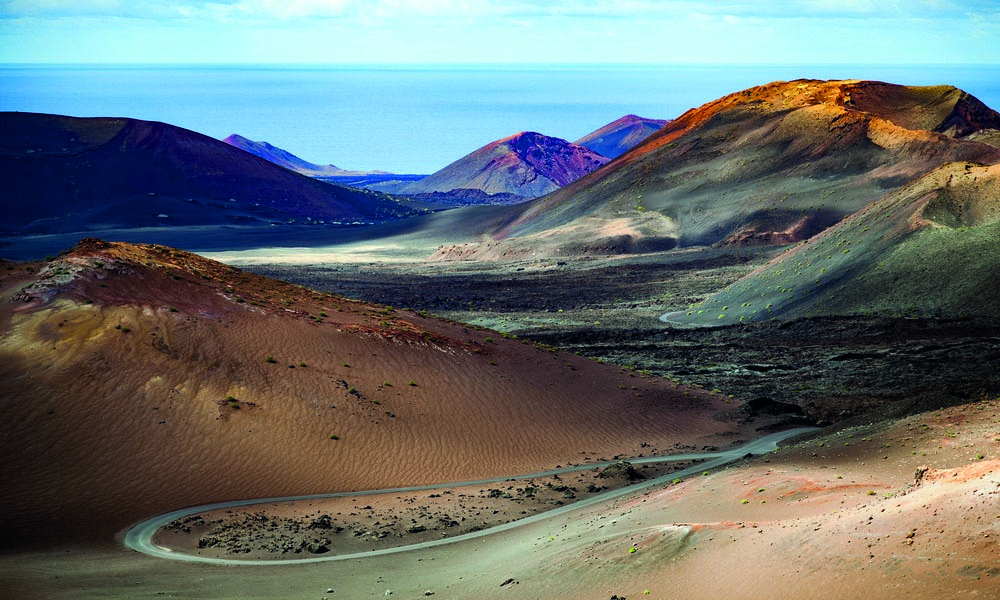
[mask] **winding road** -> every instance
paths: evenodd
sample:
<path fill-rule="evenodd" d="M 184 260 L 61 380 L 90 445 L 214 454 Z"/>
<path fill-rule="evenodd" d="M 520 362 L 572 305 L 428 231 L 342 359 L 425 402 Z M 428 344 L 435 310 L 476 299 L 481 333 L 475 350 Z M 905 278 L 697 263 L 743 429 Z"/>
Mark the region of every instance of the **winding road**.
<path fill-rule="evenodd" d="M 536 522 L 655 486 L 721 466 L 752 454 L 762 454 L 774 451 L 780 441 L 818 429 L 810 427 L 793 429 L 771 434 L 734 449 L 712 453 L 695 453 L 628 459 L 633 465 L 677 461 L 702 460 L 706 461 L 679 471 L 619 489 L 606 492 L 540 513 L 489 528 L 456 536 L 390 548 L 336 555 L 325 555 L 298 559 L 246 560 L 200 556 L 177 551 L 155 544 L 152 539 L 157 530 L 173 521 L 208 511 L 260 504 L 421 491 L 488 484 L 558 475 L 614 465 L 618 462 L 593 463 L 529 474 L 449 483 L 375 490 L 231 501 L 186 508 L 160 515 L 134 525 L 125 534 L 123 542 L 128 548 L 156 557 L 173 560 L 223 565 L 270 566 L 357 559 L 433 547 L 486 536 Z"/>

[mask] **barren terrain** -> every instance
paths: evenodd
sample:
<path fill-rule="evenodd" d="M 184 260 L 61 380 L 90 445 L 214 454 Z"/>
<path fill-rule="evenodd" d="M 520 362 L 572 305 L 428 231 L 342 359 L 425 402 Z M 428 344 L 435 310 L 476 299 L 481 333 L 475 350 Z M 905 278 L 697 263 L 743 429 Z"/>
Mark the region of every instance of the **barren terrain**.
<path fill-rule="evenodd" d="M 187 199 L 128 188 L 130 223 L 69 216 L 138 245 L 84 239 L 73 232 L 4 238 L 6 256 L 37 261 L 0 264 L 0 557 L 0 596 L 16 598 L 512 598 L 620 600 L 627 598 L 852 598 L 873 594 L 898 599 L 995 597 L 1000 585 L 1000 332 L 994 283 L 998 218 L 995 132 L 1000 115 L 956 88 L 804 80 L 754 87 L 693 109 L 605 167 L 525 206 L 451 210 L 362 229 L 316 223 L 307 206 L 291 206 L 310 223 L 233 227 L 229 219 L 169 227 L 137 208 Z M 186 173 L 201 163 L 170 152 L 202 143 L 159 124 L 148 124 L 113 160 L 141 157 L 152 147 Z M 42 149 L 74 169 L 81 147 L 103 148 L 124 124 L 103 122 L 75 146 L 54 146 L 68 131 L 49 127 Z M 763 456 L 746 456 L 794 427 L 823 426 Z M 137 182 L 161 170 L 145 158 L 131 162 Z M 7 158 L 11 164 L 38 159 L 33 142 Z M 141 523 L 151 546 L 127 546 Z M 646 457 L 684 456 L 680 463 L 642 464 Z M 700 464 L 689 452 L 724 453 Z M 214 252 L 201 257 L 160 243 Z M 229 192 L 211 201 L 231 212 Z M 184 563 L 184 555 L 227 564 Z M 402 215 L 386 204 L 379 219 Z"/>

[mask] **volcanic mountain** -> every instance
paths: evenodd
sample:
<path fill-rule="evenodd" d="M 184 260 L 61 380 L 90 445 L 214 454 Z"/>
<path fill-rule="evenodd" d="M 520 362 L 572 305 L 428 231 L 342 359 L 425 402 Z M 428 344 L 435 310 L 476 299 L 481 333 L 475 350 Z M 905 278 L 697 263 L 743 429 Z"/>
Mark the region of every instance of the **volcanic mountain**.
<path fill-rule="evenodd" d="M 86 239 L 70 251 L 42 265 L 10 264 L 0 272 L 0 431 L 5 457 L 0 463 L 0 548 L 44 544 L 49 540 L 112 540 L 115 533 L 139 519 L 184 506 L 226 499 L 284 496 L 451 481 L 535 471 L 579 459 L 581 450 L 605 455 L 642 453 L 640 446 L 713 443 L 715 436 L 750 430 L 718 418 L 728 399 L 661 379 L 404 310 L 362 303 L 254 275 L 192 254 L 157 245 L 131 245 Z"/>
<path fill-rule="evenodd" d="M 545 197 L 513 208 L 506 224 L 492 231 L 492 237 L 554 253 L 619 252 L 697 245 L 743 245 L 784 244 L 808 238 L 891 191 L 950 161 L 972 161 L 989 164 L 1000 161 L 1000 149 L 983 142 L 993 139 L 980 132 L 1000 129 L 1000 115 L 967 93 L 950 86 L 908 87 L 878 82 L 797 80 L 770 84 L 734 93 L 683 114 L 606 168 L 590 174 Z"/>
<path fill-rule="evenodd" d="M 772 262 L 685 312 L 667 315 L 671 323 L 713 325 L 775 318 L 788 319 L 813 316 L 873 314 L 921 317 L 996 315 L 1000 310 L 1000 298 L 995 292 L 995 279 L 1000 270 L 1000 165 L 985 166 L 969 163 L 949 163 L 871 204 L 827 230 L 777 256 Z"/>
<path fill-rule="evenodd" d="M 384 220 L 408 215 L 414 212 L 388 195 L 330 185 L 292 172 L 210 137 L 162 123 L 120 118 L 83 118 L 27 113 L 0 113 L 0 176 L 4 181 L 4 202 L 0 203 L 0 218 L 6 231 L 42 233 L 172 225 L 266 224 L 304 218 L 343 222 Z"/>
<path fill-rule="evenodd" d="M 309 162 L 281 148 L 276 147 L 265 141 L 253 141 L 237 134 L 233 134 L 221 140 L 229 145 L 234 146 L 277 165 L 304 175 L 312 177 L 332 177 L 359 176 L 371 173 L 346 170 L 331 164 L 327 165 L 320 165 Z M 385 173 L 378 170 L 376 173 Z"/>
<path fill-rule="evenodd" d="M 626 152 L 657 131 L 670 121 L 644 118 L 630 113 L 576 140 L 574 144 L 588 148 L 608 158 L 615 158 Z"/>
<path fill-rule="evenodd" d="M 553 191 L 604 165 L 609 159 L 591 150 L 560 139 L 533 132 L 523 132 L 488 144 L 431 175 L 401 189 L 400 193 L 409 195 L 457 190 L 480 190 L 489 194 L 511 194 L 525 198 L 534 198 Z"/>

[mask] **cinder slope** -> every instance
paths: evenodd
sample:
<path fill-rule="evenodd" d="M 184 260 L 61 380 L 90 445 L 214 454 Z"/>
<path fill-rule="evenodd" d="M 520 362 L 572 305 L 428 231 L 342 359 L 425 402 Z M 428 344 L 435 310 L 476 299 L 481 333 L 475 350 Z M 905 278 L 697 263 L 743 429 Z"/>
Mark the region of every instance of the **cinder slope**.
<path fill-rule="evenodd" d="M 819 315 L 858 314 L 937 316 L 996 315 L 1000 310 L 1000 299 L 996 293 L 996 277 L 1000 270 L 1000 165 L 987 166 L 951 162 L 879 200 L 808 241 L 785 252 L 765 266 L 685 312 L 665 316 L 669 321 L 682 324 L 710 325 L 775 318 L 791 318 Z"/>
<path fill-rule="evenodd" d="M 492 142 L 429 176 L 400 189 L 401 194 L 415 194 L 437 192 L 447 192 L 458 189 L 478 189 L 490 194 L 507 193 L 529 198 L 534 198 L 553 191 L 604 165 L 609 159 L 590 150 L 558 138 L 549 137 L 533 132 L 522 132 L 512 136 Z"/>
<path fill-rule="evenodd" d="M 553 252 L 572 252 L 581 246 L 619 253 L 646 246 L 655 248 L 712 244 L 784 244 L 808 238 L 878 198 L 949 161 L 1000 162 L 1000 149 L 961 137 L 1000 126 L 1000 115 L 963 91 L 947 86 L 913 88 L 866 81 L 798 81 L 774 83 L 737 92 L 683 114 L 612 164 L 545 197 L 518 207 L 505 226 L 493 232 L 493 237 L 533 245 L 560 243 Z M 626 238 L 597 235 L 603 228 L 627 232 Z"/>
<path fill-rule="evenodd" d="M 120 118 L 80 118 L 28 113 L 0 113 L 0 176 L 5 183 L 0 204 L 0 220 L 5 231 L 45 233 L 154 226 L 225 224 L 260 224 L 304 217 L 338 221 L 376 221 L 414 214 L 387 194 L 351 189 L 320 182 L 292 172 L 215 139 L 163 123 Z"/>
<path fill-rule="evenodd" d="M 723 398 L 655 378 L 406 311 L 360 303 L 265 278 L 167 247 L 84 240 L 78 247 L 38 269 L 13 266 L 0 279 L 0 429 L 4 459 L 0 463 L 0 548 L 105 540 L 135 521 L 169 510 L 212 501 L 368 489 L 531 472 L 582 459 L 581 451 L 603 456 L 641 453 L 644 442 L 658 448 L 737 441 L 741 426 L 715 419 L 728 406 Z"/>
<path fill-rule="evenodd" d="M 630 149 L 660 129 L 669 122 L 668 120 L 650 119 L 641 117 L 630 113 L 576 140 L 574 144 L 588 148 L 608 158 L 616 158 Z"/>

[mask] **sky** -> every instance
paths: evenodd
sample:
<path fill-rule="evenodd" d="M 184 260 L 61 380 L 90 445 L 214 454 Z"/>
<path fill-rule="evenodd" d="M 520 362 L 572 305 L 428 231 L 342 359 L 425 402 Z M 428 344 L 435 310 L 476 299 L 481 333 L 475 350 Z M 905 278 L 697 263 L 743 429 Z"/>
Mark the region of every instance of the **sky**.
<path fill-rule="evenodd" d="M 0 0 L 0 63 L 423 64 L 625 63 L 642 64 L 1000 64 L 1000 3 L 996 0 L 682 0 L 677 1 L 617 0 L 213 0 Z"/>

